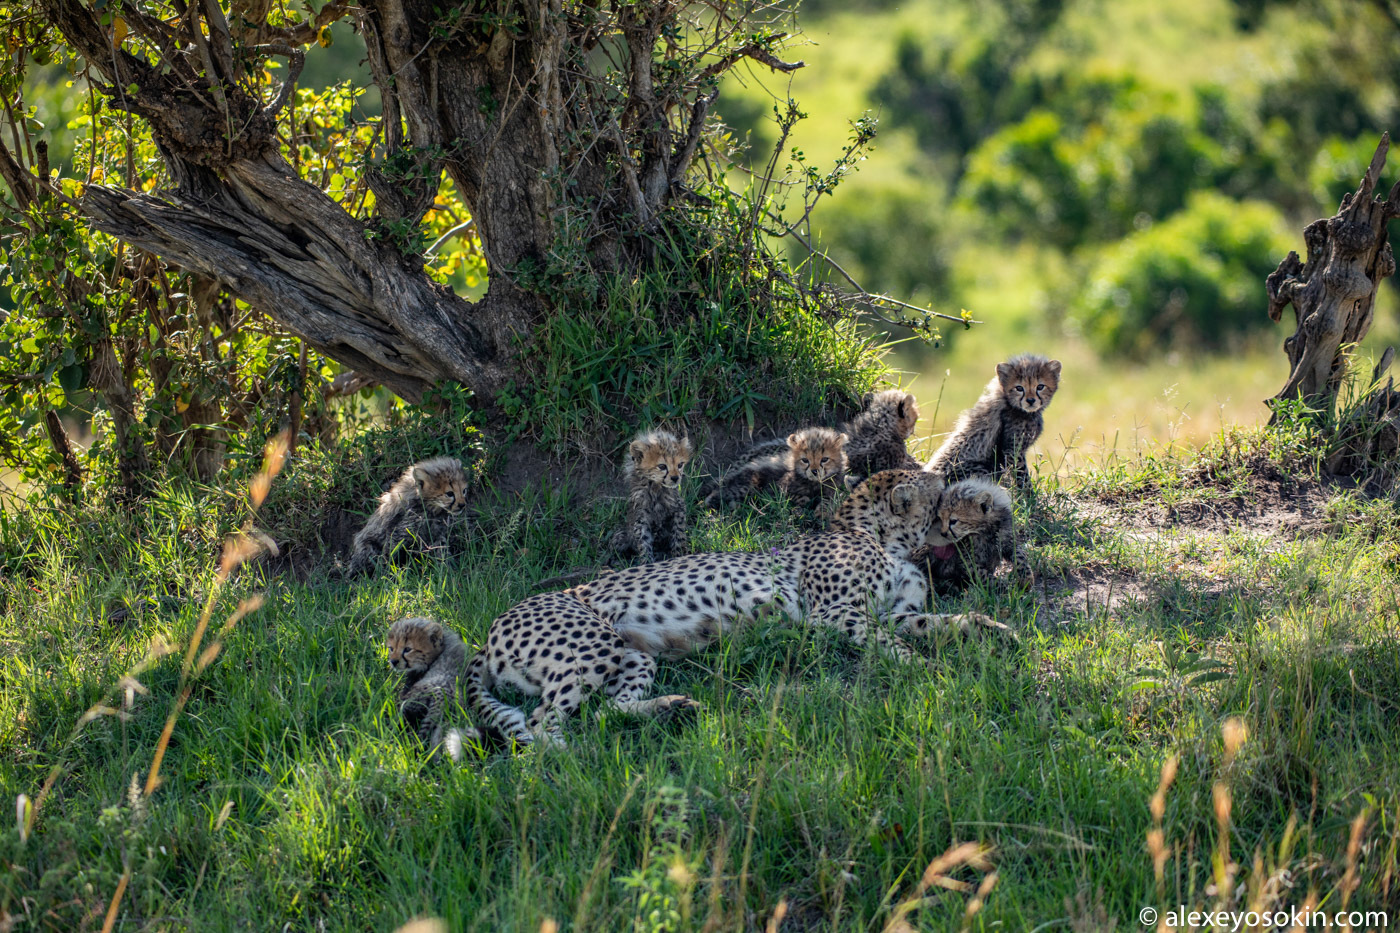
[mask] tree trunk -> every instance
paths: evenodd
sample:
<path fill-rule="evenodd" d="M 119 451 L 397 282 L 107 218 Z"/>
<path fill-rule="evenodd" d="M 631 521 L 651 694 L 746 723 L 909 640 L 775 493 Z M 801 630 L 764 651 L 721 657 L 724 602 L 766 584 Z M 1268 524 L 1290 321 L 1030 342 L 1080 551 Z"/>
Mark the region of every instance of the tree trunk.
<path fill-rule="evenodd" d="M 1370 387 L 1345 414 L 1338 427 L 1332 443 L 1333 450 L 1325 464 L 1326 470 L 1335 475 L 1358 476 L 1362 475 L 1377 476 L 1385 486 L 1391 484 L 1400 465 L 1396 455 L 1400 450 L 1400 392 L 1395 389 L 1394 378 L 1386 376 L 1395 356 L 1395 348 L 1388 347 L 1372 372 Z"/>
<path fill-rule="evenodd" d="M 720 74 L 746 57 L 783 72 L 799 68 L 772 54 L 785 35 L 753 20 L 754 8 L 705 3 L 690 10 L 673 0 L 506 0 L 492 5 L 439 3 L 435 0 L 366 0 L 326 3 L 309 24 L 270 26 L 265 3 L 239 4 L 231 25 L 217 0 L 173 4 L 180 16 L 165 20 L 124 4 L 123 21 L 140 44 L 118 37 L 83 0 L 38 0 L 43 14 L 102 79 L 108 106 L 144 118 L 176 183 L 174 190 L 148 193 L 103 186 L 89 186 L 78 206 L 96 228 L 222 283 L 227 290 L 296 333 L 318 351 L 413 401 L 438 382 L 458 381 L 486 402 L 516 374 L 516 353 L 544 312 L 558 313 L 564 300 L 541 283 L 560 280 L 584 296 L 598 291 L 589 276 L 636 265 L 662 212 L 684 189 L 683 178 L 699 150 Z M 277 126 L 304 61 L 303 46 L 348 9 L 356 16 L 384 107 L 375 156 L 364 177 L 375 195 L 376 218 L 363 222 L 298 175 L 282 156 Z M 488 293 L 474 304 L 431 282 L 419 257 L 394 244 L 430 210 L 444 169 L 459 188 L 482 240 L 488 271 Z M 251 79 L 271 55 L 287 58 L 286 81 L 274 95 Z"/>
<path fill-rule="evenodd" d="M 1291 252 L 1266 282 L 1271 320 L 1279 323 L 1285 306 L 1293 304 L 1298 328 L 1284 343 L 1292 372 L 1285 386 L 1270 400 L 1271 404 L 1301 398 L 1310 408 L 1331 412 L 1345 371 L 1350 347 L 1361 341 L 1372 325 L 1376 291 L 1382 279 L 1395 273 L 1395 262 L 1387 231 L 1387 221 L 1400 214 L 1400 181 L 1385 199 L 1372 199 L 1389 145 L 1389 135 L 1384 134 L 1358 190 L 1345 196 L 1335 217 L 1314 221 L 1303 231 L 1308 260 L 1301 262 L 1296 252 Z"/>
<path fill-rule="evenodd" d="M 489 396 L 507 376 L 504 342 L 512 328 L 491 326 L 493 302 L 489 298 L 474 306 L 433 282 L 393 249 L 366 238 L 367 228 L 318 189 L 298 179 L 279 154 L 268 152 L 259 158 L 229 162 L 219 172 L 187 165 L 182 190 L 150 194 L 94 185 L 85 192 L 81 208 L 96 228 L 193 271 L 218 278 L 234 294 L 278 320 L 324 354 L 376 379 L 406 398 L 417 401 L 435 382 L 455 380 Z"/>

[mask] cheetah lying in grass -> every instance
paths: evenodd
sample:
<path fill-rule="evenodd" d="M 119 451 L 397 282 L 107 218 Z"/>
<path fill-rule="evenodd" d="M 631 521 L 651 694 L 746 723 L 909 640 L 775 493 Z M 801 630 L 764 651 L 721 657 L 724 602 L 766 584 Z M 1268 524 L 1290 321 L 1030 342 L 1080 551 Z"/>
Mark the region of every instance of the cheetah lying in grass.
<path fill-rule="evenodd" d="M 560 742 L 562 721 L 601 685 L 616 706 L 654 716 L 697 705 L 683 696 L 641 700 L 653 681 L 656 657 L 680 657 L 712 642 L 738 622 L 771 605 L 795 621 L 840 630 L 858 644 L 873 643 L 888 655 L 908 661 L 916 656 L 902 637 L 946 631 L 1007 631 L 1005 627 L 981 614 L 931 615 L 924 612 L 928 591 L 925 576 L 910 558 L 924 547 L 943 482 L 937 476 L 919 471 L 887 471 L 861 483 L 837 512 L 833 532 L 807 537 L 771 552 L 698 554 L 622 570 L 567 590 L 528 598 L 494 622 L 486 647 L 472 662 L 467 673 L 467 700 L 480 723 L 524 744 L 537 738 Z M 543 699 L 530 718 L 492 695 L 497 684 L 507 684 Z M 871 621 L 893 624 L 894 634 Z"/>

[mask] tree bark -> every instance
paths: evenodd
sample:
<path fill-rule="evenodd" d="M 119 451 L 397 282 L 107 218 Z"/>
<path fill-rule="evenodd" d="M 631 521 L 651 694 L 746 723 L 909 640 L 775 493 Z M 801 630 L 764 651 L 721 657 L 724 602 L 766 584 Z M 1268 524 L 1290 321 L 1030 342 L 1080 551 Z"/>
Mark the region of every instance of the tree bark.
<path fill-rule="evenodd" d="M 367 239 L 367 227 L 312 185 L 300 180 L 278 154 L 268 153 L 259 158 L 229 162 L 219 172 L 188 165 L 183 190 L 148 194 L 104 186 L 89 187 L 80 206 L 95 228 L 154 253 L 186 269 L 218 278 L 231 292 L 278 320 L 321 352 L 377 380 L 414 402 L 430 387 L 443 380 L 458 381 L 488 396 L 492 395 L 509 373 L 503 341 L 513 329 L 480 325 L 493 314 L 490 297 L 473 306 L 440 285 L 390 247 Z"/>
<path fill-rule="evenodd" d="M 1290 377 L 1270 404 L 1301 398 L 1311 408 L 1331 412 L 1346 368 L 1350 349 L 1366 335 L 1373 322 L 1375 294 L 1381 281 L 1395 272 L 1395 259 L 1388 238 L 1387 221 L 1400 214 L 1400 181 L 1391 189 L 1387 198 L 1372 198 L 1388 151 L 1389 136 L 1385 133 L 1357 190 L 1345 196 L 1335 216 L 1315 221 L 1305 228 L 1306 263 L 1292 251 L 1266 281 L 1271 320 L 1280 322 L 1284 307 L 1292 303 L 1296 316 L 1297 332 L 1286 340 L 1284 348 L 1290 363 Z"/>
<path fill-rule="evenodd" d="M 42 12 L 107 84 L 97 84 L 110 106 L 145 119 L 176 183 L 173 190 L 147 193 L 99 185 L 88 187 L 78 206 L 96 228 L 180 266 L 218 279 L 226 289 L 296 333 L 318 351 L 415 402 L 439 381 L 461 382 L 485 402 L 517 373 L 516 354 L 544 312 L 557 313 L 565 300 L 541 285 L 543 272 L 585 295 L 595 274 L 635 265 L 651 246 L 638 232 L 651 227 L 676 196 L 701 139 L 720 74 L 745 57 L 784 72 L 800 67 L 772 54 L 786 34 L 751 28 L 754 9 L 705 4 L 691 22 L 680 21 L 685 4 L 671 0 L 508 0 L 487 7 L 422 0 L 362 0 L 353 8 L 385 109 L 378 139 L 384 159 L 366 170 L 379 216 L 363 222 L 298 175 L 281 155 L 277 116 L 290 98 L 309 43 L 322 22 L 346 9 L 337 1 L 324 6 L 313 24 L 273 28 L 262 0 L 240 0 L 232 28 L 216 0 L 174 5 L 182 16 L 167 21 L 126 5 L 122 12 L 145 58 L 130 54 L 83 0 L 38 0 Z M 388 233 L 418 224 L 433 202 L 440 169 L 454 179 L 480 234 L 487 262 L 488 291 L 474 304 L 431 282 L 419 257 L 402 252 Z M 271 100 L 249 77 L 272 54 L 287 58 L 286 81 Z"/>
<path fill-rule="evenodd" d="M 1357 476 L 1366 473 L 1380 473 L 1382 480 L 1394 481 L 1396 471 L 1400 466 L 1396 456 L 1400 449 L 1400 391 L 1396 390 L 1393 377 L 1386 376 L 1395 356 L 1395 348 L 1388 347 L 1373 370 L 1369 390 L 1349 410 L 1339 426 L 1333 442 L 1333 450 L 1325 464 L 1326 470 L 1335 475 Z"/>
<path fill-rule="evenodd" d="M 63 465 L 64 485 L 70 492 L 80 487 L 82 482 L 82 468 L 73 451 L 65 429 L 57 413 L 51 409 L 45 412 L 45 425 L 52 445 Z"/>

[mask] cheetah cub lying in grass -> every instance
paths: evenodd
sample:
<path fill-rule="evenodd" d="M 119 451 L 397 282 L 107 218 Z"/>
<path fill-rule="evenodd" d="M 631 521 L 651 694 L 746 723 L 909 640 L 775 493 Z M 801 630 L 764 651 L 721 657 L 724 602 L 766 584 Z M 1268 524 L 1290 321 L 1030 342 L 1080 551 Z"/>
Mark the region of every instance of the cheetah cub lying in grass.
<path fill-rule="evenodd" d="M 438 457 L 417 463 L 407 469 L 381 497 L 377 509 L 354 539 L 351 558 L 345 569 L 346 575 L 352 576 L 366 572 L 382 558 L 393 556 L 398 551 L 425 551 L 440 560 L 447 557 L 449 532 L 453 524 L 462 516 L 469 480 L 459 460 L 447 457 Z"/>
<path fill-rule="evenodd" d="M 444 740 L 443 718 L 456 697 L 457 680 L 465 665 L 466 649 L 461 637 L 434 620 L 423 618 L 405 618 L 392 623 L 386 639 L 390 667 L 404 674 L 398 698 L 398 709 L 405 721 L 430 749 Z M 448 745 L 459 747 L 464 734 L 453 730 Z M 468 732 L 474 738 L 474 729 Z"/>
<path fill-rule="evenodd" d="M 729 471 L 705 500 L 709 507 L 736 502 L 761 489 L 776 486 L 799 506 L 828 511 L 826 517 L 834 510 L 834 495 L 843 483 L 847 468 L 846 435 L 825 427 L 809 427 L 788 435 L 785 448 L 771 453 L 758 453 L 769 449 L 769 444 L 762 445 L 751 452 L 750 459 Z"/>
<path fill-rule="evenodd" d="M 952 433 L 933 456 L 925 469 L 942 473 L 951 481 L 988 473 L 1003 481 L 1008 473 L 1014 485 L 1029 484 L 1030 477 L 1027 460 L 1027 452 L 1043 432 L 1044 422 L 1043 413 L 1057 391 L 1062 367 L 1059 361 L 1032 354 L 1024 354 L 997 365 L 995 377 L 988 383 L 977 403 L 961 414 Z"/>
<path fill-rule="evenodd" d="M 862 412 L 844 428 L 849 437 L 845 447 L 849 462 L 848 484 L 852 486 L 875 473 L 895 469 L 921 469 L 922 465 L 907 450 L 906 439 L 914 432 L 920 412 L 913 394 L 897 389 L 891 389 L 865 396 Z"/>
<path fill-rule="evenodd" d="M 917 557 L 925 565 L 930 583 L 940 592 L 959 589 L 976 578 L 991 579 L 1004 560 L 1011 561 L 1014 572 L 1029 579 L 1032 575 L 1024 546 L 1017 542 L 1011 498 L 1006 490 L 985 478 L 974 478 L 961 481 L 945 488 L 940 496 L 927 546 Z"/>
<path fill-rule="evenodd" d="M 626 524 L 614 534 L 609 545 L 616 555 L 623 558 L 636 556 L 647 562 L 684 553 L 688 550 L 688 528 L 685 504 L 679 488 L 684 469 L 693 454 L 689 438 L 678 439 L 669 432 L 658 430 L 641 433 L 630 443 L 627 458 L 623 466 L 623 474 L 629 490 Z"/>
<path fill-rule="evenodd" d="M 562 719 L 577 709 L 586 695 L 601 685 L 616 706 L 654 715 L 696 705 L 683 696 L 641 700 L 651 686 L 657 657 L 681 657 L 714 641 L 740 621 L 772 606 L 790 619 L 841 631 L 857 644 L 873 643 L 888 655 L 908 661 L 916 656 L 901 636 L 951 631 L 1009 633 L 1006 627 L 982 614 L 933 615 L 923 612 L 929 594 L 924 574 L 910 559 L 925 546 L 942 486 L 941 477 L 921 471 L 886 471 L 861 484 L 839 508 L 830 533 L 808 536 L 789 546 L 762 553 L 705 553 L 624 569 L 570 589 L 527 599 L 493 622 L 486 649 L 469 664 L 466 696 L 479 723 L 522 742 L 560 739 Z M 509 683 L 543 699 L 531 717 L 491 695 L 496 683 Z M 889 633 L 880 623 L 896 627 Z"/>

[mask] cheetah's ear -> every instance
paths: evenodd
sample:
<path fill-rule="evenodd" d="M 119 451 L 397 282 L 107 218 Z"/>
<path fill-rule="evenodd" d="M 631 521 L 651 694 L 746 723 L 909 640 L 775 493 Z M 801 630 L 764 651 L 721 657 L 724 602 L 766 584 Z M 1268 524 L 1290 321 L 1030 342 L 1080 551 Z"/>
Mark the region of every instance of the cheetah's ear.
<path fill-rule="evenodd" d="M 874 392 L 868 392 L 863 395 L 861 402 L 861 408 L 864 410 L 870 408 L 874 398 Z"/>
<path fill-rule="evenodd" d="M 629 454 L 634 463 L 640 464 L 643 458 L 646 449 L 640 440 L 633 440 L 629 446 Z"/>
<path fill-rule="evenodd" d="M 683 437 L 679 443 L 680 456 L 686 460 L 690 459 L 693 454 L 693 449 L 690 441 L 688 437 Z"/>
<path fill-rule="evenodd" d="M 445 639 L 445 633 L 441 627 L 432 627 L 430 637 L 430 642 L 434 649 L 439 651 L 444 647 Z"/>
<path fill-rule="evenodd" d="M 981 492 L 977 497 L 977 501 L 981 509 L 984 514 L 990 514 L 994 500 L 992 492 Z"/>
<path fill-rule="evenodd" d="M 1048 370 L 1057 378 L 1060 376 L 1062 366 L 1060 361 L 1056 360 L 1051 360 L 1047 365 Z"/>
<path fill-rule="evenodd" d="M 421 489 L 431 478 L 427 470 L 420 466 L 415 466 L 412 470 L 412 476 L 417 486 Z"/>
<path fill-rule="evenodd" d="M 906 514 L 912 507 L 918 493 L 913 483 L 901 483 L 893 488 L 890 493 L 890 508 L 892 513 L 898 515 Z"/>
<path fill-rule="evenodd" d="M 797 446 L 799 438 L 798 433 L 794 432 L 787 437 L 787 443 L 790 448 Z"/>
<path fill-rule="evenodd" d="M 844 447 L 849 441 L 849 435 L 846 433 L 840 433 L 837 438 L 838 445 Z"/>
<path fill-rule="evenodd" d="M 1013 369 L 1010 363 L 1003 362 L 996 365 L 996 372 L 999 379 L 1004 381 L 1012 375 Z"/>

